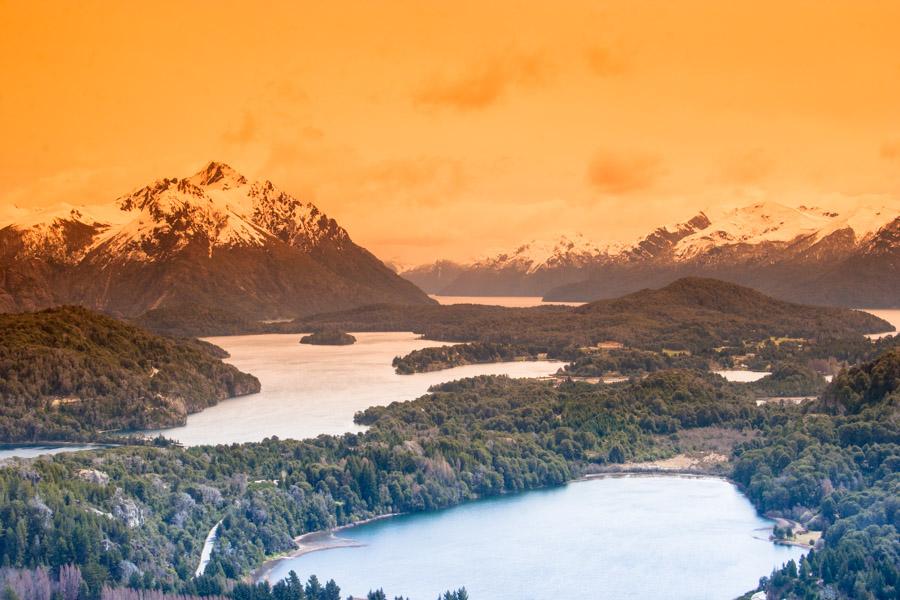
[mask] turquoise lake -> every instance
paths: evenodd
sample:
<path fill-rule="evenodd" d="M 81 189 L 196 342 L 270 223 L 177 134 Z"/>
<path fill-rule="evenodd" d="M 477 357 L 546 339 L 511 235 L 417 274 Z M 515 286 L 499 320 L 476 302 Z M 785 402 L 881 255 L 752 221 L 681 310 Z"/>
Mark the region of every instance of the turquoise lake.
<path fill-rule="evenodd" d="M 342 595 L 364 596 L 372 586 L 382 586 L 390 599 L 401 594 L 415 600 L 432 600 L 443 590 L 465 586 L 473 600 L 544 600 L 561 597 L 609 599 L 730 599 L 755 587 L 759 578 L 791 558 L 800 559 L 803 549 L 776 545 L 767 540 L 772 522 L 758 516 L 749 501 L 731 484 L 720 479 L 667 476 L 630 476 L 592 479 L 561 487 L 471 503 L 434 513 L 406 515 L 351 528 L 336 535 L 361 543 L 360 547 L 327 549 L 279 562 L 267 577 L 273 583 L 294 569 L 303 579 L 314 572 L 322 581 L 333 577 L 342 587 Z"/>

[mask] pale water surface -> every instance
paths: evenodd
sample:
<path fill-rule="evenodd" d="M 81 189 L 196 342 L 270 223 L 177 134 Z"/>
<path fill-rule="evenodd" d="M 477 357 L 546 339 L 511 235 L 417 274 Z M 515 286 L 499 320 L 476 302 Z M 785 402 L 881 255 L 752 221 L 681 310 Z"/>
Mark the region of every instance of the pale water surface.
<path fill-rule="evenodd" d="M 510 307 L 527 307 L 557 305 L 568 306 L 580 306 L 585 302 L 544 302 L 540 296 L 454 296 L 430 295 L 430 297 L 436 300 L 441 304 L 445 305 L 460 304 L 479 304 Z"/>
<path fill-rule="evenodd" d="M 314 573 L 321 579 L 333 578 L 342 588 L 342 596 L 365 596 L 371 587 L 383 586 L 389 598 L 401 593 L 415 600 L 432 600 L 443 590 L 464 585 L 472 598 L 496 600 L 571 598 L 696 600 L 733 598 L 756 586 L 760 576 L 768 575 L 774 567 L 803 554 L 799 548 L 776 546 L 767 540 L 771 522 L 758 516 L 749 501 L 725 480 L 666 476 L 605 478 L 573 483 L 563 487 L 477 502 L 438 512 L 402 516 L 356 527 L 337 534 L 365 545 L 360 547 L 328 549 L 279 562 L 268 578 L 273 582 L 286 576 L 292 568 L 303 578 Z"/>
<path fill-rule="evenodd" d="M 504 374 L 513 377 L 535 377 L 554 374 L 564 363 L 555 361 L 528 361 L 464 366 L 435 372 L 409 375 L 397 375 L 391 365 L 393 358 L 428 346 L 441 346 L 445 343 L 420 339 L 412 333 L 354 333 L 358 343 L 347 346 L 322 346 L 299 344 L 300 334 L 276 334 L 206 338 L 230 353 L 229 363 L 258 377 L 262 387 L 261 393 L 228 400 L 189 417 L 186 426 L 148 433 L 152 435 L 159 433 L 188 445 L 219 444 L 259 441 L 267 437 L 300 439 L 363 430 L 352 422 L 356 412 L 372 406 L 411 400 L 425 394 L 432 384 L 485 374 Z"/>
<path fill-rule="evenodd" d="M 770 374 L 770 373 L 763 371 L 755 371 L 743 369 L 732 369 L 730 370 L 723 370 L 715 371 L 716 374 L 720 375 L 728 381 L 746 383 L 756 381 Z"/>
<path fill-rule="evenodd" d="M 20 446 L 6 445 L 8 446 L 0 446 L 0 460 L 16 457 L 19 458 L 34 458 L 39 456 L 50 455 L 66 452 L 72 452 L 95 449 L 101 446 L 87 445 L 58 445 Z"/>

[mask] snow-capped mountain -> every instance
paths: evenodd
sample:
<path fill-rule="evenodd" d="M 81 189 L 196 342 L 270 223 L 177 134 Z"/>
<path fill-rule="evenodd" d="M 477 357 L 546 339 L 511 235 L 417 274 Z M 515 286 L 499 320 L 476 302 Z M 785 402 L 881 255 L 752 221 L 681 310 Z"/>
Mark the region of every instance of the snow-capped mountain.
<path fill-rule="evenodd" d="M 473 265 L 477 268 L 498 269 L 515 269 L 530 274 L 543 270 L 571 267 L 582 267 L 592 263 L 614 251 L 614 246 L 600 246 L 588 240 L 580 233 L 561 235 L 558 239 L 549 241 L 543 240 L 533 240 L 520 246 L 511 252 L 498 254 L 482 258 Z"/>
<path fill-rule="evenodd" d="M 251 182 L 227 165 L 213 162 L 189 178 L 162 178 L 100 207 L 100 213 L 95 216 L 86 209 L 68 206 L 29 215 L 0 229 L 0 310 L 24 310 L 71 302 L 125 316 L 137 316 L 151 309 L 204 305 L 253 319 L 289 318 L 321 310 L 353 307 L 376 302 L 422 303 L 431 301 L 413 285 L 397 276 L 366 250 L 353 243 L 346 230 L 311 204 L 297 199 L 267 181 Z"/>
<path fill-rule="evenodd" d="M 414 282 L 424 289 L 452 295 L 539 295 L 554 286 L 580 279 L 576 274 L 593 265 L 598 264 L 613 253 L 620 252 L 623 248 L 613 245 L 599 245 L 592 242 L 579 233 L 570 233 L 551 240 L 532 240 L 508 252 L 500 252 L 483 257 L 466 266 L 446 260 L 402 271 L 401 275 Z"/>
<path fill-rule="evenodd" d="M 688 221 L 658 228 L 634 242 L 617 247 L 603 246 L 578 237 L 578 242 L 527 243 L 515 251 L 447 269 L 446 264 L 437 263 L 400 273 L 430 292 L 449 295 L 540 295 L 549 300 L 585 301 L 614 297 L 644 288 L 661 286 L 686 275 L 711 276 L 758 288 L 764 292 L 792 300 L 854 306 L 900 306 L 900 280 L 898 262 L 900 227 L 900 206 L 863 207 L 842 212 L 807 206 L 794 208 L 770 201 L 718 213 L 700 212 Z M 453 276 L 437 279 L 433 276 L 437 266 Z"/>

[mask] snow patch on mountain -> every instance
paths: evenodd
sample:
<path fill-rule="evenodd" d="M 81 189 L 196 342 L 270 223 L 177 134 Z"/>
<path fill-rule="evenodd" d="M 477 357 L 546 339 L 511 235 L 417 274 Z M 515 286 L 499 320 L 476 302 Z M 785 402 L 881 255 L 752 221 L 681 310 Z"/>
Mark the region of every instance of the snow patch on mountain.
<path fill-rule="evenodd" d="M 514 268 L 530 274 L 540 270 L 570 266 L 581 267 L 613 252 L 617 252 L 622 249 L 614 245 L 599 245 L 589 240 L 579 233 L 574 233 L 561 236 L 554 240 L 533 240 L 520 246 L 511 252 L 498 254 L 480 259 L 474 263 L 474 267 L 498 269 Z"/>
<path fill-rule="evenodd" d="M 771 247 L 775 250 L 797 243 L 808 247 L 838 231 L 852 230 L 854 243 L 858 248 L 900 216 L 900 208 L 889 206 L 864 206 L 840 212 L 813 206 L 792 207 L 769 200 L 730 210 L 700 212 L 689 220 L 660 227 L 632 243 L 620 244 L 602 244 L 591 240 L 580 234 L 565 235 L 553 240 L 533 240 L 507 252 L 500 252 L 457 267 L 467 270 L 517 270 L 525 274 L 532 274 L 541 270 L 572 266 L 579 267 L 615 263 L 637 263 L 651 261 L 689 262 L 725 248 L 760 248 Z M 425 265 L 402 271 L 411 273 L 439 267 L 439 261 L 430 267 Z"/>
<path fill-rule="evenodd" d="M 810 236 L 815 234 L 829 223 L 829 217 L 815 211 L 789 207 L 773 202 L 764 202 L 736 209 L 717 217 L 713 217 L 709 226 L 683 238 L 675 246 L 674 253 L 676 260 L 689 260 L 706 253 L 717 247 L 739 244 L 754 245 L 775 242 L 789 242 L 800 237 Z"/>
<path fill-rule="evenodd" d="M 153 261 L 168 258 L 192 245 L 200 245 L 211 256 L 218 247 L 262 247 L 277 240 L 308 252 L 331 240 L 339 250 L 350 238 L 346 231 L 311 203 L 301 201 L 278 189 L 268 180 L 249 183 L 246 178 L 224 163 L 211 162 L 189 178 L 162 178 L 119 198 L 112 207 L 104 207 L 105 216 L 114 215 L 102 221 L 86 217 L 78 207 L 67 206 L 21 216 L 10 227 L 20 233 L 24 249 L 38 257 L 51 257 L 75 263 L 89 254 L 93 262 Z M 77 253 L 71 247 L 72 227 L 89 227 L 91 234 L 80 243 Z"/>

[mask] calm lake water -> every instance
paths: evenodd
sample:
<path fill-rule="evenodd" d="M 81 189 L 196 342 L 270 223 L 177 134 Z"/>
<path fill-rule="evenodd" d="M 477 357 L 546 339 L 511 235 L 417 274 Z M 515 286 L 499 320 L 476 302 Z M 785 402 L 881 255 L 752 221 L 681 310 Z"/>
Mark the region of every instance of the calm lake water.
<path fill-rule="evenodd" d="M 53 445 L 27 446 L 0 445 L 0 460 L 16 457 L 21 458 L 34 458 L 40 456 L 49 455 L 66 452 L 72 452 L 95 449 L 99 447 L 94 445 L 61 445 L 57 446 Z"/>
<path fill-rule="evenodd" d="M 476 502 L 434 513 L 407 515 L 356 527 L 337 534 L 365 545 L 360 547 L 328 549 L 279 562 L 268 578 L 273 583 L 295 569 L 302 579 L 313 573 L 323 580 L 333 577 L 342 587 L 342 595 L 364 596 L 372 586 L 383 586 L 389 598 L 400 593 L 414 600 L 431 600 L 444 590 L 465 585 L 472 598 L 518 600 L 569 597 L 575 598 L 692 600 L 733 598 L 756 586 L 759 578 L 791 558 L 798 559 L 804 552 L 794 547 L 777 546 L 766 540 L 771 522 L 758 516 L 749 501 L 724 480 L 662 476 L 605 478 L 573 483 L 559 488 Z"/>
<path fill-rule="evenodd" d="M 556 305 L 577 306 L 584 304 L 584 302 L 543 302 L 541 296 L 454 296 L 430 295 L 430 297 L 445 305 L 460 304 L 479 304 L 510 307 L 526 307 Z"/>
<path fill-rule="evenodd" d="M 148 433 L 161 433 L 186 445 L 194 445 L 260 441 L 267 437 L 300 439 L 361 430 L 352 420 L 356 412 L 372 406 L 411 400 L 425 394 L 431 385 L 452 380 L 484 374 L 504 374 L 513 377 L 535 377 L 554 374 L 564 363 L 555 361 L 530 361 L 464 366 L 435 372 L 409 375 L 396 375 L 391 364 L 393 358 L 424 347 L 445 345 L 441 342 L 424 340 L 411 333 L 356 333 L 357 343 L 347 346 L 317 346 L 298 343 L 301 335 L 281 334 L 217 337 L 207 339 L 232 354 L 227 362 L 258 377 L 262 387 L 261 393 L 228 400 L 189 417 L 186 426 Z"/>
<path fill-rule="evenodd" d="M 720 375 L 729 381 L 736 382 L 747 383 L 756 381 L 770 374 L 764 371 L 755 371 L 743 369 L 732 369 L 730 370 L 725 370 L 713 371 L 717 374 Z"/>

